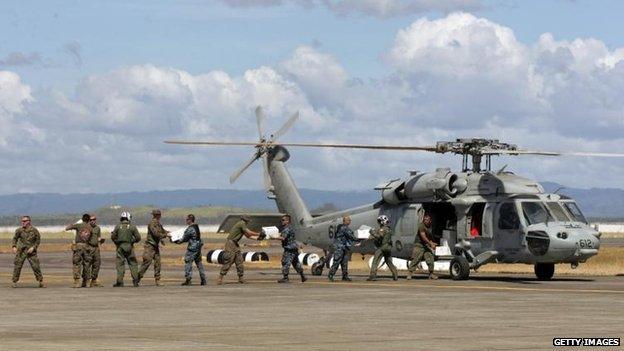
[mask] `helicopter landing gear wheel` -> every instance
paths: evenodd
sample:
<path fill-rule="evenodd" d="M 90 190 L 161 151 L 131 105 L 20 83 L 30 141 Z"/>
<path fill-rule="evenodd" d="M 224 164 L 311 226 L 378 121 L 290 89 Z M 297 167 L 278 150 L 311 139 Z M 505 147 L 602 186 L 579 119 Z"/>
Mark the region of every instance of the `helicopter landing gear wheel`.
<path fill-rule="evenodd" d="M 466 258 L 462 256 L 456 256 L 451 260 L 450 265 L 449 272 L 453 280 L 464 280 L 468 279 L 470 272 L 470 267 L 468 262 Z"/>
<path fill-rule="evenodd" d="M 553 277 L 555 269 L 554 264 L 555 263 L 538 263 L 534 265 L 534 271 L 536 276 L 538 280 L 549 280 Z"/>
<path fill-rule="evenodd" d="M 311 274 L 315 276 L 321 276 L 323 271 L 324 262 L 315 262 L 311 267 Z"/>

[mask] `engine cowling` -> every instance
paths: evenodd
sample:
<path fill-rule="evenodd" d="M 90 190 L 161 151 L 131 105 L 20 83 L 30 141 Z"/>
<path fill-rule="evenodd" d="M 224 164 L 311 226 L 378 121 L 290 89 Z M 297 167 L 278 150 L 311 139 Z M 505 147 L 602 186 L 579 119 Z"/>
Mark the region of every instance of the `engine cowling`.
<path fill-rule="evenodd" d="M 405 196 L 411 200 L 427 200 L 435 198 L 449 199 L 465 191 L 467 187 L 467 180 L 461 177 L 456 174 L 451 172 L 449 168 L 439 168 L 433 173 L 427 173 L 416 175 L 406 182 L 404 191 Z"/>

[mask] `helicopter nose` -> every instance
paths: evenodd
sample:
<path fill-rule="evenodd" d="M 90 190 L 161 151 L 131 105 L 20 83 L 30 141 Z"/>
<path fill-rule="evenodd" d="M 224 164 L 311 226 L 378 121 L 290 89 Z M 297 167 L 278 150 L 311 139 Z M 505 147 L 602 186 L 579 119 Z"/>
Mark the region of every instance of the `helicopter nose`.
<path fill-rule="evenodd" d="M 526 236 L 527 247 L 532 254 L 540 258 L 562 262 L 574 262 L 583 261 L 592 256 L 596 255 L 600 246 L 600 241 L 595 232 L 584 230 L 554 230 L 550 232 L 538 230 L 536 231 L 529 231 Z"/>

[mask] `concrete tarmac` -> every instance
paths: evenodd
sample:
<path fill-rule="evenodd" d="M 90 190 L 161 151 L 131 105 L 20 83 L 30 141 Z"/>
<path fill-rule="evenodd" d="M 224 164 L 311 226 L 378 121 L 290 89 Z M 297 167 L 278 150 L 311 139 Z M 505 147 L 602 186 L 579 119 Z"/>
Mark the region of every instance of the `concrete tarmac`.
<path fill-rule="evenodd" d="M 232 268 L 223 286 L 214 285 L 219 266 L 208 264 L 209 286 L 200 287 L 196 276 L 192 287 L 181 287 L 183 274 L 181 265 L 167 265 L 163 273 L 165 287 L 154 287 L 149 271 L 141 287 L 113 288 L 112 252 L 107 252 L 101 277 L 105 287 L 72 289 L 68 253 L 41 255 L 43 269 L 49 288 L 38 290 L 29 266 L 25 264 L 19 288 L 11 289 L 12 254 L 0 254 L 0 350 L 180 350 L 238 350 L 242 349 L 281 350 L 551 350 L 553 337 L 624 337 L 624 277 L 565 277 L 546 282 L 536 281 L 532 275 L 496 275 L 474 274 L 469 281 L 427 280 L 423 274 L 411 282 L 401 278 L 397 283 L 386 277 L 376 282 L 365 282 L 367 271 L 352 272 L 353 282 L 328 282 L 325 276 L 312 278 L 303 284 L 291 273 L 291 284 L 276 284 L 281 275 L 277 269 L 260 269 L 251 264 L 246 265 L 247 284 L 236 284 L 236 270 Z M 126 284 L 131 286 L 129 276 L 126 272 Z"/>

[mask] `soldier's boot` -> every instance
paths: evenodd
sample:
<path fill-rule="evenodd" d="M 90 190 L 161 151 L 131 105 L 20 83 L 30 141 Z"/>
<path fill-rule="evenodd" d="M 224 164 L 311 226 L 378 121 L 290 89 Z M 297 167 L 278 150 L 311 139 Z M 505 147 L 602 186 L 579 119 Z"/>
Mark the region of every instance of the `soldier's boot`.
<path fill-rule="evenodd" d="M 438 278 L 438 276 L 436 274 L 432 273 L 429 274 L 429 279 L 433 280 L 437 280 Z"/>
<path fill-rule="evenodd" d="M 406 280 L 411 280 L 412 278 L 412 272 L 408 272 L 406 276 Z"/>
<path fill-rule="evenodd" d="M 283 278 L 282 278 L 276 281 L 279 283 L 289 283 L 289 279 L 287 275 L 284 275 Z"/>
<path fill-rule="evenodd" d="M 223 283 L 223 275 L 219 274 L 217 278 L 216 284 L 218 285 L 222 285 Z"/>
<path fill-rule="evenodd" d="M 348 275 L 344 275 L 342 278 L 342 282 L 343 281 L 351 282 L 352 280 Z"/>
<path fill-rule="evenodd" d="M 47 286 L 42 279 L 40 282 L 39 280 L 38 287 L 41 288 L 46 288 Z"/>
<path fill-rule="evenodd" d="M 74 279 L 73 288 L 79 288 L 81 287 L 81 283 L 80 279 Z"/>
<path fill-rule="evenodd" d="M 203 286 L 207 285 L 207 282 L 205 278 L 201 278 L 200 285 Z"/>
<path fill-rule="evenodd" d="M 393 280 L 396 281 L 398 280 L 398 275 L 393 275 Z"/>
<path fill-rule="evenodd" d="M 117 282 L 112 286 L 115 287 L 123 287 L 124 285 L 124 283 L 122 282 Z"/>
<path fill-rule="evenodd" d="M 12 282 L 11 287 L 13 288 L 17 288 L 18 287 L 18 283 L 16 282 Z"/>
<path fill-rule="evenodd" d="M 133 286 L 135 287 L 139 287 L 139 279 L 135 279 L 137 280 L 133 280 Z"/>
<path fill-rule="evenodd" d="M 85 279 L 86 280 L 82 280 L 81 286 L 82 288 L 86 288 L 88 284 L 87 285 L 87 280 Z"/>
<path fill-rule="evenodd" d="M 239 276 L 238 279 L 238 283 L 241 284 L 245 284 L 246 282 L 243 277 L 244 276 Z"/>
<path fill-rule="evenodd" d="M 301 274 L 300 272 L 301 280 L 302 283 L 307 281 L 308 280 L 306 276 L 305 276 L 303 272 Z"/>
<path fill-rule="evenodd" d="M 139 273 L 137 278 L 137 282 L 140 282 L 142 280 L 143 276 L 139 271 Z"/>
<path fill-rule="evenodd" d="M 90 287 L 102 287 L 102 286 L 97 279 L 92 279 L 90 283 Z"/>
<path fill-rule="evenodd" d="M 160 278 L 155 278 L 155 285 L 158 286 L 163 286 L 164 284 L 160 282 Z M 139 281 L 140 280 L 137 280 L 137 284 Z"/>
<path fill-rule="evenodd" d="M 377 281 L 377 280 L 376 276 L 370 276 L 365 280 L 370 281 Z"/>
<path fill-rule="evenodd" d="M 184 282 L 180 285 L 183 286 L 190 286 L 191 284 L 191 278 L 186 278 Z"/>
<path fill-rule="evenodd" d="M 328 275 L 328 279 L 330 282 L 334 282 L 334 276 L 332 275 Z"/>

